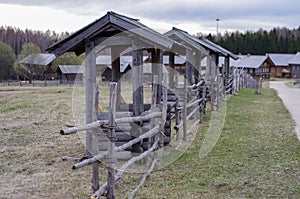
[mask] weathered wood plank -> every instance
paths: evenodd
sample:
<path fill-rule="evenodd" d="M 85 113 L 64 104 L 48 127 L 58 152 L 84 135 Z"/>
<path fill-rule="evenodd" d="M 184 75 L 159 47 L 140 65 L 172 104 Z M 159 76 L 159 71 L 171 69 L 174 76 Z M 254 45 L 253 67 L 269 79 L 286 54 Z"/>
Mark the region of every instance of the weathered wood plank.
<path fill-rule="evenodd" d="M 119 46 L 113 46 L 115 47 L 111 47 L 111 54 L 112 76 L 112 80 L 113 82 L 117 82 L 116 89 L 116 111 L 119 111 L 120 109 L 121 90 L 121 81 L 119 81 L 121 76 L 120 73 L 120 50 Z"/>
<path fill-rule="evenodd" d="M 175 54 L 171 52 L 169 54 L 169 69 L 170 67 L 169 74 L 169 85 L 171 89 L 174 89 L 175 87 L 175 63 L 174 65 L 175 61 Z"/>
<path fill-rule="evenodd" d="M 133 82 L 133 112 L 135 116 L 137 116 L 141 114 L 144 110 L 144 105 L 143 107 L 144 102 L 143 93 L 143 67 L 141 67 L 143 63 L 143 55 L 142 50 L 141 48 L 137 46 L 137 41 L 133 41 L 132 46 L 133 49 L 132 54 L 132 58 Z"/>
<path fill-rule="evenodd" d="M 95 95 L 96 87 L 96 64 L 95 47 L 93 42 L 89 40 L 85 40 L 85 51 L 86 55 L 85 59 L 86 65 L 86 74 L 85 72 L 86 78 L 86 124 L 89 124 L 95 121 L 96 121 L 96 116 L 95 103 L 96 99 Z M 96 133 L 94 129 L 88 129 L 86 133 L 86 147 L 87 155 L 92 156 L 96 154 L 97 153 L 97 149 L 96 144 L 93 140 L 95 140 Z M 94 162 L 93 167 L 93 175 L 92 180 L 93 184 L 92 187 L 94 191 L 98 189 L 99 187 L 99 167 L 98 162 Z"/>
<path fill-rule="evenodd" d="M 116 163 L 115 154 L 115 143 L 116 139 L 115 130 L 114 128 L 111 128 L 108 135 L 109 142 L 108 144 L 107 165 L 108 176 L 107 181 L 108 186 L 107 193 L 107 199 L 114 199 L 115 197 L 115 170 L 114 168 Z M 114 116 L 116 111 L 117 95 L 117 91 L 118 91 L 116 82 L 112 82 L 114 83 L 110 83 L 110 89 L 109 116 L 109 126 L 115 126 L 116 122 L 115 123 L 115 118 Z"/>

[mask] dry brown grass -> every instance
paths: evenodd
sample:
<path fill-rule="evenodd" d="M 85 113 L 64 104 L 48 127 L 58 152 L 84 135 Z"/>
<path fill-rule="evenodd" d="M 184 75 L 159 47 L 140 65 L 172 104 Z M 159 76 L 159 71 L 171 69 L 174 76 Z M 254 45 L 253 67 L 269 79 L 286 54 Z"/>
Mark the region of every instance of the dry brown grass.
<path fill-rule="evenodd" d="M 136 198 L 266 198 L 270 197 L 281 198 L 298 198 L 300 193 L 299 184 L 299 143 L 293 131 L 293 122 L 288 112 L 273 90 L 263 89 L 261 95 L 254 95 L 254 90 L 246 89 L 230 99 L 228 103 L 228 111 L 225 126 L 218 143 L 211 153 L 204 159 L 198 158 L 200 148 L 209 123 L 209 117 L 205 117 L 206 121 L 200 129 L 192 145 L 177 161 L 161 170 L 153 173 L 150 178 L 138 193 Z M 65 124 L 76 124 L 72 114 L 72 94 L 73 88 L 68 87 L 42 87 L 38 88 L 30 87 L 0 87 L 0 146 L 0 198 L 85 198 L 92 192 L 91 188 L 92 168 L 88 166 L 75 171 L 71 170 L 72 161 L 63 162 L 60 158 L 66 155 L 79 157 L 85 153 L 84 144 L 77 135 L 62 136 L 55 132 L 65 127 Z M 126 198 L 140 180 L 141 175 L 126 174 L 120 183 L 116 184 L 116 198 Z M 106 181 L 106 171 L 101 164 L 101 182 Z M 102 92 L 104 105 L 108 97 L 107 90 Z M 126 93 L 123 94 L 130 98 L 130 94 Z"/>
<path fill-rule="evenodd" d="M 69 155 L 73 156 L 84 155 L 84 147 L 78 136 L 63 137 L 56 132 L 67 123 L 72 124 L 71 99 L 72 88 L 68 87 L 43 88 L 23 87 L 2 87 L 0 94 L 0 119 L 1 123 L 0 132 L 0 141 L 1 145 L 0 158 L 0 188 L 1 198 L 85 198 L 90 189 L 90 182 L 91 176 L 90 168 L 88 167 L 76 172 L 71 171 L 71 162 L 62 162 L 61 157 L 65 155 Z"/>

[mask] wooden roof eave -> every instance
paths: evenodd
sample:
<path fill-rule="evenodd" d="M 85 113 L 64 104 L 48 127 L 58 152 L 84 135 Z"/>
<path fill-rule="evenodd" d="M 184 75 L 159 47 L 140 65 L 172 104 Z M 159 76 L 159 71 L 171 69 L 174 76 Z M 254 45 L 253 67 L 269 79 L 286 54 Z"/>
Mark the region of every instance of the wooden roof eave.
<path fill-rule="evenodd" d="M 173 28 L 173 30 L 166 32 L 164 35 L 171 39 L 175 37 L 177 37 L 177 40 L 175 38 L 175 41 L 179 42 L 178 40 L 179 40 L 184 43 L 184 45 L 188 46 L 195 51 L 197 51 L 201 53 L 202 54 L 209 55 L 209 52 L 204 48 L 197 42 L 192 40 L 190 37 L 192 37 L 192 36 L 185 32 L 179 29 L 175 28 Z"/>
<path fill-rule="evenodd" d="M 75 51 L 74 48 L 75 47 L 83 43 L 85 39 L 89 38 L 90 34 L 91 35 L 97 30 L 104 27 L 109 23 L 108 16 L 106 15 L 101 18 L 95 21 L 81 29 L 77 31 L 68 37 L 54 44 L 47 49 L 48 52 L 52 52 L 53 53 L 57 56 L 59 56 L 69 51 Z"/>
<path fill-rule="evenodd" d="M 198 40 L 201 42 L 202 46 L 203 45 L 210 50 L 222 56 L 226 57 L 230 57 L 234 59 L 235 60 L 239 59 L 238 58 L 238 56 L 237 56 L 233 53 L 214 43 L 206 39 L 202 39 L 204 38 Z"/>
<path fill-rule="evenodd" d="M 166 50 L 171 50 L 174 45 L 174 41 L 167 38 L 158 33 L 151 29 L 141 24 L 135 20 L 125 17 L 120 17 L 120 15 L 110 12 L 108 14 L 92 23 L 88 25 L 76 32 L 65 39 L 49 47 L 47 51 L 54 53 L 57 56 L 69 51 L 73 51 L 77 54 L 81 54 L 84 49 L 84 42 L 87 38 L 93 40 L 97 35 L 109 27 L 115 27 L 115 28 L 125 32 L 127 31 L 138 38 L 138 39 L 143 41 L 151 46 L 155 48 L 160 48 Z"/>

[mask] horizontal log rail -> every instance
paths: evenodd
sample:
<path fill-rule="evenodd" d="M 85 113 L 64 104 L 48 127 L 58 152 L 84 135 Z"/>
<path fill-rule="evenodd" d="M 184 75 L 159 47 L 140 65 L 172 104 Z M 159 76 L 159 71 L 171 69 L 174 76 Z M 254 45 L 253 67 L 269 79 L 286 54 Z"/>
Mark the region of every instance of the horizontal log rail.
<path fill-rule="evenodd" d="M 101 127 L 105 128 L 109 128 L 108 125 L 108 120 L 99 120 L 97 121 L 89 124 L 81 125 L 65 129 L 60 131 L 60 134 L 63 135 L 68 135 L 73 134 L 78 132 L 92 129 Z M 115 121 L 117 124 L 122 123 L 130 123 L 144 121 L 150 120 L 152 118 L 162 117 L 162 112 L 152 112 L 154 113 L 149 113 L 149 114 L 144 116 L 128 117 L 120 118 L 116 118 Z"/>
<path fill-rule="evenodd" d="M 196 105 L 204 100 L 205 99 L 201 98 L 197 100 L 189 103 L 187 106 L 187 108 L 189 108 L 195 105 Z"/>
<path fill-rule="evenodd" d="M 136 138 L 118 147 L 116 147 L 114 148 L 115 152 L 123 151 L 124 150 L 141 141 L 146 138 L 152 137 L 153 136 L 159 133 L 161 128 L 161 125 L 156 125 L 155 127 L 147 132 Z M 107 151 L 105 151 L 95 156 L 73 165 L 72 169 L 74 170 L 80 168 L 98 161 L 102 159 L 107 155 Z"/>
<path fill-rule="evenodd" d="M 187 117 L 186 119 L 189 120 L 200 108 L 200 106 L 197 106 Z"/>

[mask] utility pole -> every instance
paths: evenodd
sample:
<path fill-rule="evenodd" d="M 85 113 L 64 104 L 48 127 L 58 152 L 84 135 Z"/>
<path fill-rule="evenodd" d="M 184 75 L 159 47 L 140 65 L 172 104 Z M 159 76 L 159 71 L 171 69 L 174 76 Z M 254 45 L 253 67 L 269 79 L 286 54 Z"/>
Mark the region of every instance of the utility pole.
<path fill-rule="evenodd" d="M 216 32 L 216 41 L 220 40 L 219 39 L 219 31 L 218 33 L 219 25 L 219 21 L 222 19 L 218 18 L 216 20 L 217 27 Z"/>

